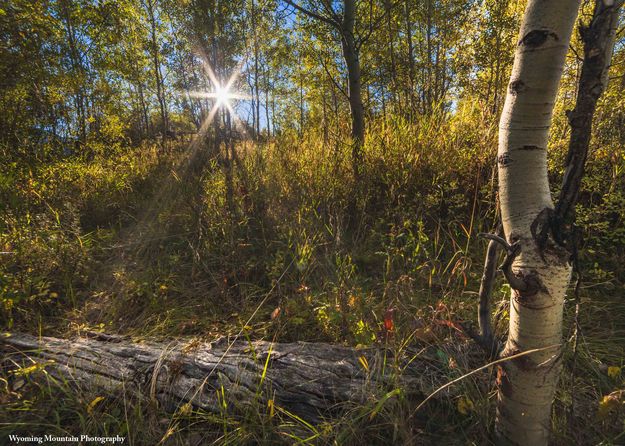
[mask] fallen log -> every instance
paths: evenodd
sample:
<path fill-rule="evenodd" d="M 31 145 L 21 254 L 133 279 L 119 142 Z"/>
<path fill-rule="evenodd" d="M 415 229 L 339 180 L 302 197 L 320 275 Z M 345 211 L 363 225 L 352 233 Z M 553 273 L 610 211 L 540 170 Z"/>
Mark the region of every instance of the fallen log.
<path fill-rule="evenodd" d="M 416 354 L 393 357 L 389 351 L 381 348 L 356 349 L 321 343 L 275 343 L 263 341 L 250 342 L 221 339 L 211 343 L 192 341 L 175 341 L 168 343 L 134 343 L 122 337 L 100 334 L 70 340 L 13 333 L 0 334 L 0 350 L 12 365 L 31 366 L 35 363 L 44 364 L 48 373 L 67 382 L 114 391 L 122 389 L 144 395 L 171 411 L 185 403 L 213 413 L 223 411 L 223 405 L 216 393 L 225 395 L 231 406 L 241 409 L 241 405 L 260 402 L 264 404 L 270 399 L 279 407 L 309 422 L 317 423 L 327 416 L 334 416 L 352 404 L 362 404 L 400 386 L 406 394 L 424 398 L 446 381 L 445 366 L 429 348 L 423 348 Z"/>

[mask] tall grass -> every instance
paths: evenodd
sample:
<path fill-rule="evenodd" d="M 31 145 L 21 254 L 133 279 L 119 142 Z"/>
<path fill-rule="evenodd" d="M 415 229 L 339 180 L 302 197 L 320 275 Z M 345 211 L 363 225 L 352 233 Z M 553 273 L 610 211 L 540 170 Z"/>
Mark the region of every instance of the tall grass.
<path fill-rule="evenodd" d="M 476 104 L 462 101 L 453 115 L 438 112 L 409 122 L 397 116 L 370 121 L 360 182 L 351 177 L 350 146 L 311 127 L 301 135 L 287 132 L 267 142 L 238 141 L 232 175 L 219 157 L 210 158 L 210 144 L 198 144 L 191 152 L 183 146 L 165 155 L 150 145 L 87 160 L 67 159 L 26 169 L 5 166 L 0 191 L 5 204 L 0 219 L 0 245 L 7 254 L 0 257 L 0 321 L 5 328 L 67 334 L 85 329 L 127 332 L 139 337 L 199 336 L 207 339 L 232 332 L 281 341 L 319 340 L 358 345 L 383 344 L 400 352 L 415 341 L 439 346 L 464 341 L 456 323 L 474 318 L 484 245 L 476 234 L 493 230 L 498 218 L 495 169 L 496 135 L 495 119 Z M 607 367 L 622 367 L 624 326 L 618 296 L 623 290 L 624 159 L 618 152 L 618 142 L 608 139 L 593 150 L 578 212 L 584 232 L 581 340 L 577 354 L 567 350 L 567 366 L 555 413 L 558 441 L 565 444 L 615 438 L 623 415 L 613 410 L 584 430 L 583 417 L 594 416 L 603 397 L 623 387 L 622 374 L 607 376 Z M 430 406 L 419 420 L 405 421 L 410 402 L 402 398 L 403 389 L 381 389 L 369 405 L 350 408 L 344 417 L 310 428 L 286 412 L 269 416 L 270 407 L 240 420 L 193 412 L 151 431 L 159 440 L 173 426 L 168 442 L 200 422 L 216 427 L 214 441 L 231 444 L 279 441 L 321 444 L 383 444 L 388 441 L 419 444 L 421 436 L 439 443 L 452 433 L 464 444 L 483 444 L 493 409 L 492 376 L 486 372 L 462 383 L 461 391 L 445 404 Z M 481 359 L 441 350 L 450 380 L 478 366 Z M 550 153 L 551 176 L 557 192 L 566 143 L 563 133 L 555 132 Z M 498 281 L 495 290 L 498 335 L 505 335 L 509 287 Z M 24 406 L 12 400 L 15 405 L 65 426 L 64 415 Z M 567 328 L 573 325 L 574 302 L 567 303 Z M 201 168 L 189 170 L 187 160 L 202 159 Z M 288 438 L 280 435 L 284 425 L 296 426 Z M 141 421 L 134 425 L 109 429 L 140 429 Z M 142 405 L 130 404 L 131 409 L 143 414 Z M 37 396 L 40 403 L 53 395 Z M 67 406 L 77 404 L 68 396 Z"/>

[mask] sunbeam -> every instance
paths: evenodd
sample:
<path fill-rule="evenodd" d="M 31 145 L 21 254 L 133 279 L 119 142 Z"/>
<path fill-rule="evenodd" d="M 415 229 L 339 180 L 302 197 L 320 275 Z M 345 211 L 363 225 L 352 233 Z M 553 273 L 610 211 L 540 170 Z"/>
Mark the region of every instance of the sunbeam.
<path fill-rule="evenodd" d="M 231 90 L 241 72 L 242 62 L 237 66 L 225 84 L 221 83 L 207 60 L 203 58 L 203 66 L 205 73 L 213 87 L 213 91 L 204 92 L 200 91 L 192 91 L 188 93 L 190 97 L 202 99 L 213 99 L 214 103 L 212 108 L 207 116 L 206 121 L 211 122 L 217 111 L 223 107 L 235 118 L 235 111 L 232 105 L 232 101 L 249 99 L 249 96 L 240 92 Z"/>

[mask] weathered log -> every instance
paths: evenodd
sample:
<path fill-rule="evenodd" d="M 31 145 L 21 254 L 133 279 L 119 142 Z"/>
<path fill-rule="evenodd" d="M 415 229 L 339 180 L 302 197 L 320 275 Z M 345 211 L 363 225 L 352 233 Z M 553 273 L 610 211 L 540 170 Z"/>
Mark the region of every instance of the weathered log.
<path fill-rule="evenodd" d="M 241 408 L 249 403 L 264 404 L 270 399 L 278 406 L 310 422 L 320 422 L 324 416 L 336 415 L 351 404 L 361 404 L 400 385 L 406 393 L 421 397 L 426 396 L 446 380 L 443 364 L 430 349 L 422 349 L 416 354 L 393 358 L 388 350 L 370 348 L 361 350 L 321 343 L 274 343 L 263 341 L 252 342 L 220 340 L 210 343 L 176 341 L 168 343 L 134 343 L 120 337 L 102 334 L 70 340 L 47 337 L 38 338 L 31 335 L 6 333 L 0 336 L 0 352 L 14 364 L 32 365 L 33 361 L 44 364 L 48 373 L 67 382 L 114 391 L 122 389 L 142 394 L 172 410 L 186 403 L 210 412 L 224 411 L 216 392 L 226 395 L 229 406 Z"/>

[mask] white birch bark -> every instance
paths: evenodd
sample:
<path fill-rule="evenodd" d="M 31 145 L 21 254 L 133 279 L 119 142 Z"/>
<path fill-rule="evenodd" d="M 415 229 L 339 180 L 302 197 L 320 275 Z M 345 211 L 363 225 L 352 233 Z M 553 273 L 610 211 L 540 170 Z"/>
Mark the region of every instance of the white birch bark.
<path fill-rule="evenodd" d="M 510 305 L 509 336 L 502 357 L 530 349 L 559 346 L 504 363 L 498 373 L 499 392 L 496 425 L 496 436 L 500 444 L 541 446 L 548 443 L 550 428 L 551 409 L 560 370 L 563 303 L 571 272 L 567 251 L 554 243 L 548 230 L 550 211 L 554 208 L 547 175 L 547 143 L 553 108 L 574 23 L 579 7 L 580 0 L 529 0 L 521 27 L 512 74 L 500 123 L 498 161 L 501 212 L 505 235 L 509 243 L 519 243 L 521 250 L 512 267 L 515 274 L 526 286 L 513 290 Z"/>

